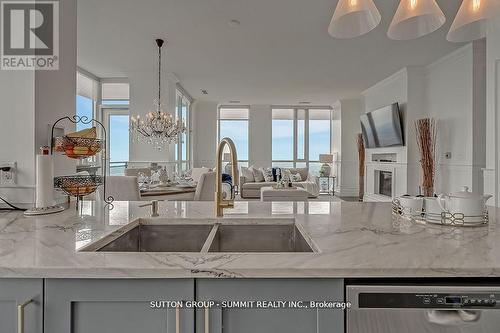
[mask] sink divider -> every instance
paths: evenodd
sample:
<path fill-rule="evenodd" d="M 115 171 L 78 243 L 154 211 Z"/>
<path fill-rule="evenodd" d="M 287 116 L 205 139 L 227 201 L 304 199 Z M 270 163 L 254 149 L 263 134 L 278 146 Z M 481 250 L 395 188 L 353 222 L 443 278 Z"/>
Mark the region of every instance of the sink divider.
<path fill-rule="evenodd" d="M 221 223 L 215 223 L 210 232 L 200 252 L 201 253 L 208 253 L 209 250 L 218 231 L 220 224 Z"/>

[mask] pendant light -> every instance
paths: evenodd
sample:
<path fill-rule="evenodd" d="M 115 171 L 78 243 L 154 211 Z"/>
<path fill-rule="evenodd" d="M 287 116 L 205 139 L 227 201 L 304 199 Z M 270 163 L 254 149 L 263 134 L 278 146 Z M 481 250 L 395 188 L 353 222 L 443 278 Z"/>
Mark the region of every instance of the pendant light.
<path fill-rule="evenodd" d="M 488 23 L 488 19 L 495 15 L 498 8 L 498 0 L 463 0 L 461 5 L 449 31 L 447 36 L 447 40 L 453 42 L 467 42 L 485 37 Z"/>
<path fill-rule="evenodd" d="M 180 134 L 186 132 L 186 126 L 178 119 L 176 120 L 172 114 L 164 111 L 161 101 L 161 96 L 162 52 L 162 48 L 165 41 L 161 39 L 156 39 L 156 44 L 158 48 L 158 98 L 154 101 L 155 107 L 154 111 L 147 113 L 146 116 L 141 118 L 140 115 L 131 116 L 129 130 L 131 134 L 133 142 L 143 142 L 152 145 L 159 150 L 161 150 L 163 145 L 168 144 L 177 143 Z"/>
<path fill-rule="evenodd" d="M 397 40 L 404 40 L 415 39 L 428 34 L 438 29 L 444 24 L 446 20 L 445 16 L 435 0 L 401 0 L 388 30 L 387 34 L 389 38 Z"/>
<path fill-rule="evenodd" d="M 375 28 L 381 22 L 381 16 L 373 1 L 374 0 L 339 0 L 328 29 L 329 34 L 333 37 L 340 38 L 352 38 L 360 36 L 367 33 Z"/>

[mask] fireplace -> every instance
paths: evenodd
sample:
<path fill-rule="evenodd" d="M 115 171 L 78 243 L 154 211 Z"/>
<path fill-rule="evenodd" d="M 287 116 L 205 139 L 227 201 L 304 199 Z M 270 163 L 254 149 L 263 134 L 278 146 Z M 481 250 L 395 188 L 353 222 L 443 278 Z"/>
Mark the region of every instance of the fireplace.
<path fill-rule="evenodd" d="M 378 194 L 390 197 L 392 197 L 392 176 L 393 176 L 392 172 L 388 171 L 384 171 L 380 170 L 381 171 L 378 171 Z"/>

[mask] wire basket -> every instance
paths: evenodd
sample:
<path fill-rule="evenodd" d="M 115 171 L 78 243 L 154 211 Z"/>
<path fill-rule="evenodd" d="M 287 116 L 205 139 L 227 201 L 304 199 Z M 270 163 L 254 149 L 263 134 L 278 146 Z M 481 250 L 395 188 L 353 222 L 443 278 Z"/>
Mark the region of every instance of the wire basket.
<path fill-rule="evenodd" d="M 103 184 L 103 180 L 102 176 L 98 175 L 76 175 L 72 176 L 62 176 L 54 178 L 54 187 L 60 189 L 65 193 L 70 196 L 80 198 L 87 195 L 94 193 L 96 191 L 97 187 Z"/>
<path fill-rule="evenodd" d="M 90 138 L 76 137 L 72 137 L 65 136 L 54 138 L 54 149 L 59 152 L 63 152 L 67 157 L 75 159 L 81 159 L 90 157 L 95 155 L 101 151 L 104 145 L 104 141 L 100 139 Z"/>

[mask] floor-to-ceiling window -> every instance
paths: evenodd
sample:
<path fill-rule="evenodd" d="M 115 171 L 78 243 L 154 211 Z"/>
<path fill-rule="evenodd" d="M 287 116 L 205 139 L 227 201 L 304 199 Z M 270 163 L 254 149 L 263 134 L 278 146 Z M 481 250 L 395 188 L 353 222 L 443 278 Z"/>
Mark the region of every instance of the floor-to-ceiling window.
<path fill-rule="evenodd" d="M 77 79 L 76 108 L 76 114 L 79 118 L 87 121 L 76 123 L 76 129 L 77 131 L 92 127 L 94 125 L 90 121 L 91 119 L 96 118 L 96 108 L 97 102 L 98 88 L 99 82 L 95 79 L 91 77 L 80 72 L 77 72 Z"/>
<path fill-rule="evenodd" d="M 103 121 L 107 129 L 107 157 L 109 161 L 109 175 L 123 175 L 129 160 L 129 83 L 121 82 L 103 82 L 101 89 L 101 105 Z"/>
<path fill-rule="evenodd" d="M 296 158 L 295 145 L 295 109 L 272 109 L 272 154 L 273 166 L 282 167 L 294 167 L 294 162 Z"/>
<path fill-rule="evenodd" d="M 190 168 L 190 116 L 191 98 L 185 91 L 181 89 L 177 89 L 176 94 L 176 116 L 187 128 L 186 132 L 180 134 L 176 146 L 175 153 L 176 169 L 180 175 Z"/>
<path fill-rule="evenodd" d="M 330 109 L 308 109 L 308 121 L 309 125 L 308 132 L 308 141 L 309 149 L 308 166 L 311 173 L 316 175 L 319 173 L 321 166 L 319 155 L 322 154 L 331 154 L 331 132 L 332 122 L 331 118 L 332 112 Z"/>
<path fill-rule="evenodd" d="M 317 174 L 320 171 L 319 154 L 331 154 L 331 109 L 327 108 L 284 108 L 276 107 L 272 109 L 272 158 L 273 166 L 278 167 L 308 167 L 313 174 Z"/>
<path fill-rule="evenodd" d="M 238 162 L 239 166 L 248 166 L 249 152 L 249 139 L 248 135 L 249 131 L 249 107 L 219 107 L 218 136 L 219 140 L 225 137 L 231 138 L 234 141 L 237 151 Z"/>

